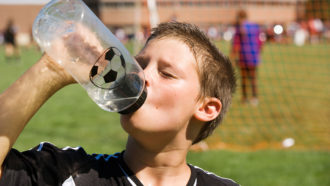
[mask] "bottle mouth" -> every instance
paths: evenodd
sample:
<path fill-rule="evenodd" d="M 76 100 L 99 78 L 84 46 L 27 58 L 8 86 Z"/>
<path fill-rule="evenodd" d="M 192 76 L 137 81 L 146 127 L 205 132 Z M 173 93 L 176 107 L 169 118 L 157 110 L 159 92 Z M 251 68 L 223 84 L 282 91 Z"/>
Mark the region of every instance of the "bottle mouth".
<path fill-rule="evenodd" d="M 147 96 L 147 92 L 146 87 L 142 92 L 140 96 L 134 104 L 133 104 L 129 107 L 119 112 L 121 114 L 128 114 L 132 113 L 136 111 L 143 105 L 145 101 Z"/>

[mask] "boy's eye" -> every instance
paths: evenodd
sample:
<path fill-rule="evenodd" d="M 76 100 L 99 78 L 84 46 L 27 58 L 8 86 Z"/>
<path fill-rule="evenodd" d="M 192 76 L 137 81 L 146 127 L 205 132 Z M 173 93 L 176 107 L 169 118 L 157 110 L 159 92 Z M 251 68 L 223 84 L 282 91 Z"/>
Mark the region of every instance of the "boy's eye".
<path fill-rule="evenodd" d="M 174 78 L 176 77 L 172 74 L 168 72 L 164 71 L 160 71 L 160 75 L 165 78 L 168 79 Z"/>

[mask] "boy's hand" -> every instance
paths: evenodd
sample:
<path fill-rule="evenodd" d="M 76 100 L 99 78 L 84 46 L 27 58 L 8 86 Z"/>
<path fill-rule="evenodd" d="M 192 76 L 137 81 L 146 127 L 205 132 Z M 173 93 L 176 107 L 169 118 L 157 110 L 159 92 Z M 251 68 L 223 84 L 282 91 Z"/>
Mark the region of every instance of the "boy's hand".
<path fill-rule="evenodd" d="M 82 84 L 89 83 L 90 79 L 89 78 L 90 71 L 92 67 L 103 53 L 105 49 L 102 45 L 99 38 L 89 29 L 85 26 L 81 24 L 75 24 L 75 31 L 66 34 L 54 40 L 51 45 L 49 49 L 49 57 L 44 59 L 51 61 L 51 67 L 56 63 L 55 70 L 61 72 L 59 68 L 57 68 L 58 64 L 55 62 L 59 62 L 62 69 L 64 68 L 75 80 Z M 51 59 L 55 59 L 54 61 Z"/>
<path fill-rule="evenodd" d="M 76 80 L 60 65 L 56 62 L 50 57 L 46 54 L 43 54 L 43 55 L 40 60 L 40 62 L 45 63 L 49 70 L 50 70 L 57 74 L 59 79 L 57 79 L 61 82 L 62 86 L 64 86 L 69 84 L 76 83 Z"/>

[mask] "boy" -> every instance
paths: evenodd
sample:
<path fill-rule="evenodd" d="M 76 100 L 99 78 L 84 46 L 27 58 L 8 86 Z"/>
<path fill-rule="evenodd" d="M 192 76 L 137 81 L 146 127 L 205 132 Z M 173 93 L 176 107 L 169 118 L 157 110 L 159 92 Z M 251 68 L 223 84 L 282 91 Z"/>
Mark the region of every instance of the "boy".
<path fill-rule="evenodd" d="M 2 174 L 0 185 L 161 185 L 238 185 L 231 180 L 216 176 L 186 163 L 186 156 L 191 145 L 205 139 L 221 121 L 230 103 L 235 87 L 235 79 L 232 66 L 227 58 L 223 56 L 197 27 L 188 24 L 174 22 L 161 24 L 155 29 L 136 59 L 144 70 L 148 95 L 146 100 L 142 107 L 132 114 L 121 115 L 121 123 L 123 128 L 129 135 L 125 151 L 112 155 L 87 155 L 82 148 L 70 149 L 71 148 L 60 149 L 48 143 L 43 143 L 31 150 L 21 153 L 10 149 L 27 122 L 39 108 L 51 95 L 64 86 L 74 82 L 71 76 L 67 73 L 46 55 L 0 96 L 0 161 L 2 165 Z M 24 103 L 19 105 L 14 103 Z"/>

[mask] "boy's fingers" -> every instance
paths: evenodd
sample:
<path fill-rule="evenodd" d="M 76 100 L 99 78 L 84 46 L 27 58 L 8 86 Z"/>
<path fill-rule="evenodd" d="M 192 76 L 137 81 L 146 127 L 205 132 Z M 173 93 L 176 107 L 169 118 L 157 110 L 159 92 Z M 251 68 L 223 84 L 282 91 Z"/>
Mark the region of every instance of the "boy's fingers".
<path fill-rule="evenodd" d="M 59 74 L 62 79 L 62 81 L 65 85 L 68 84 L 76 83 L 76 82 L 72 76 L 59 64 L 56 62 L 49 56 L 45 53 L 44 53 L 40 60 L 45 63 L 46 63 L 48 68 L 53 71 Z"/>

